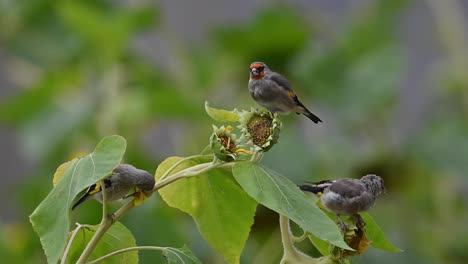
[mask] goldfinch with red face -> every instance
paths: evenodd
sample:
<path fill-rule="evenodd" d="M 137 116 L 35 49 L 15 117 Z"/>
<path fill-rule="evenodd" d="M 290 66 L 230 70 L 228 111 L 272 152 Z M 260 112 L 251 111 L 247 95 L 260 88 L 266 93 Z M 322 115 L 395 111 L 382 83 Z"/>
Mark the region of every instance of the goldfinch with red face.
<path fill-rule="evenodd" d="M 253 62 L 250 66 L 250 71 L 249 90 L 252 97 L 257 103 L 266 108 L 273 113 L 281 113 L 286 114 L 292 112 L 305 115 L 315 123 L 323 122 L 320 118 L 309 111 L 299 100 L 295 92 L 286 78 L 278 73 L 271 71 L 265 63 L 261 62 Z"/>

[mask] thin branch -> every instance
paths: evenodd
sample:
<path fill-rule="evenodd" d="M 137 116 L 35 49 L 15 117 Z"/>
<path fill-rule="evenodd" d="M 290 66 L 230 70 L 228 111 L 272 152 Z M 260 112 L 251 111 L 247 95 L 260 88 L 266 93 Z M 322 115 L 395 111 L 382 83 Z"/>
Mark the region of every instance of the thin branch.
<path fill-rule="evenodd" d="M 129 210 L 135 206 L 134 199 L 131 199 L 124 205 L 115 212 L 112 216 L 111 221 L 112 219 L 112 224 L 116 222 L 122 218 L 125 213 Z"/>
<path fill-rule="evenodd" d="M 171 172 L 178 166 L 184 162 L 192 159 L 200 157 L 206 156 L 208 155 L 194 155 L 182 159 L 173 164 L 158 180 L 159 181 L 160 181 L 167 177 L 170 173 Z"/>
<path fill-rule="evenodd" d="M 90 241 L 87 245 L 85 249 L 82 253 L 80 257 L 77 262 L 77 264 L 85 263 L 92 253 L 100 240 L 105 234 L 112 224 L 112 221 L 108 220 L 104 223 L 101 223 Z M 105 217 L 108 219 L 110 218 Z"/>
<path fill-rule="evenodd" d="M 103 180 L 100 181 L 101 188 L 102 200 L 103 207 L 102 218 L 102 222 L 106 216 L 107 218 L 108 213 L 107 198 L 107 194 L 105 184 Z"/>
<path fill-rule="evenodd" d="M 107 199 L 107 195 L 104 181 L 100 181 L 102 198 L 103 210 L 101 222 L 98 228 L 92 238 L 87 245 L 77 262 L 77 264 L 81 264 L 86 262 L 89 258 L 92 253 L 100 240 L 111 226 L 114 222 L 108 214 Z"/>
<path fill-rule="evenodd" d="M 111 226 L 116 222 L 129 210 L 134 207 L 134 199 L 132 199 L 120 208 L 111 216 L 107 215 L 107 213 L 104 215 L 100 224 L 94 235 L 88 244 L 78 260 L 76 264 L 84 264 L 88 259 L 100 240 Z M 196 165 L 178 172 L 163 180 L 156 183 L 154 188 L 153 188 L 152 192 L 156 191 L 166 186 L 171 183 L 183 178 L 186 178 L 198 175 L 214 168 L 223 168 L 232 167 L 234 163 L 218 163 L 214 164 L 211 162 Z M 105 206 L 104 197 L 103 195 L 103 206 Z"/>
<path fill-rule="evenodd" d="M 151 246 L 137 246 L 135 247 L 131 247 L 118 250 L 108 254 L 90 262 L 87 263 L 90 264 L 95 264 L 100 262 L 104 260 L 113 256 L 121 254 L 132 251 L 147 250 L 152 250 L 163 251 L 167 248 L 163 247 Z"/>
<path fill-rule="evenodd" d="M 77 227 L 76 228 L 73 232 L 68 243 L 63 255 L 62 258 L 61 264 L 65 264 L 72 244 L 78 233 L 80 229 L 84 227 L 84 226 L 78 223 L 76 223 Z"/>
<path fill-rule="evenodd" d="M 153 189 L 153 192 L 173 182 L 183 178 L 186 178 L 198 175 L 202 173 L 221 166 L 223 164 L 219 163 L 214 164 L 211 162 L 207 163 L 202 163 L 178 172 L 163 180 L 156 183 Z"/>

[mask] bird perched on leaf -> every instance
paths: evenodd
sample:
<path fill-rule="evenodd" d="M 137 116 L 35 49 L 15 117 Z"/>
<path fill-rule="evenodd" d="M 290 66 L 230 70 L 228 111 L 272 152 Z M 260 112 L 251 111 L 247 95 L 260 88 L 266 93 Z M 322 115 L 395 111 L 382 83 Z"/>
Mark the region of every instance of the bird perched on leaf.
<path fill-rule="evenodd" d="M 272 71 L 269 68 L 264 62 L 253 62 L 250 66 L 249 90 L 251 95 L 256 102 L 273 113 L 285 113 L 293 112 L 304 115 L 316 123 L 323 122 L 320 118 L 309 111 L 299 100 L 295 92 L 286 78 L 280 74 Z"/>
<path fill-rule="evenodd" d="M 113 172 L 110 176 L 106 178 L 102 181 L 105 186 L 106 197 L 107 201 L 114 201 L 122 198 L 126 198 L 130 190 L 136 188 L 135 194 L 144 194 L 142 200 L 146 199 L 146 194 L 144 193 L 152 190 L 155 184 L 155 180 L 153 176 L 146 171 L 138 169 L 131 165 L 127 164 L 120 164 Z M 90 186 L 80 199 L 73 205 L 72 210 L 85 201 L 89 199 L 96 199 L 102 203 L 103 197 L 101 185 L 97 183 Z"/>
<path fill-rule="evenodd" d="M 341 220 L 340 215 L 353 215 L 357 217 L 359 222 L 364 225 L 365 224 L 362 218 L 358 213 L 366 211 L 374 205 L 376 197 L 385 192 L 385 186 L 382 178 L 376 175 L 369 174 L 359 179 L 347 179 L 347 178 L 332 180 L 328 180 L 322 181 L 308 185 L 299 185 L 300 190 L 311 192 L 320 196 L 320 199 L 323 206 L 329 211 L 336 214 L 343 230 L 347 229 L 343 221 Z"/>

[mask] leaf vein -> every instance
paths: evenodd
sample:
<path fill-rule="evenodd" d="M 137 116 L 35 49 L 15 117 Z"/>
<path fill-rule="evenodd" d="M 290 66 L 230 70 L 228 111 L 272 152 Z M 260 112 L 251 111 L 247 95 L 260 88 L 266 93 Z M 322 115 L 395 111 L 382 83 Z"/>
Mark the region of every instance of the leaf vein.
<path fill-rule="evenodd" d="M 67 204 L 66 202 L 67 208 L 68 208 L 70 204 L 70 200 L 72 188 L 71 189 L 73 182 L 73 180 L 75 176 L 75 173 L 80 163 L 83 159 L 79 159 L 76 164 L 74 169 L 73 170 L 72 175 L 70 181 L 70 186 L 67 198 Z"/>

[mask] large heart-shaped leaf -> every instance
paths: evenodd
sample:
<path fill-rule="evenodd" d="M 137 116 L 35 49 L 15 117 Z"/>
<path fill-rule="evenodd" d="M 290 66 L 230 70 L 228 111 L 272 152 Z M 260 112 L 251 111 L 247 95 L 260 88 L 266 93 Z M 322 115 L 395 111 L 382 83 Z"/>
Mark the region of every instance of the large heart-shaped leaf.
<path fill-rule="evenodd" d="M 234 165 L 233 172 L 235 178 L 246 192 L 258 202 L 282 215 L 287 217 L 295 222 L 302 228 L 313 234 L 319 238 L 342 248 L 352 250 L 343 240 L 342 235 L 337 226 L 321 209 L 316 206 L 313 200 L 308 197 L 292 182 L 287 178 L 279 174 L 256 163 L 245 161 L 247 162 L 239 162 Z"/>
<path fill-rule="evenodd" d="M 330 249 L 330 244 L 327 242 L 318 238 L 315 236 L 311 234 L 309 234 L 308 237 L 311 242 L 317 250 L 321 255 L 326 256 L 330 254 L 329 247 Z"/>
<path fill-rule="evenodd" d="M 100 141 L 94 152 L 82 158 L 74 159 L 68 167 L 58 183 L 30 216 L 30 220 L 35 230 L 39 236 L 48 261 L 50 263 L 56 263 L 59 259 L 64 249 L 67 239 L 70 226 L 70 208 L 76 196 L 84 189 L 109 175 L 119 164 L 122 158 L 126 148 L 126 140 L 119 136 L 109 136 Z"/>
<path fill-rule="evenodd" d="M 208 243 L 217 251 L 224 256 L 228 263 L 238 263 L 243 248 L 248 237 L 253 220 L 257 204 L 251 197 L 244 192 L 234 180 L 230 170 L 222 169 L 214 169 L 197 176 L 180 180 L 165 187 L 159 191 L 162 197 L 166 203 L 187 213 L 193 217 L 201 234 Z M 174 164 L 182 158 L 178 157 L 170 157 L 161 163 L 157 169 L 155 177 L 158 179 Z M 186 161 L 179 165 L 171 174 L 186 168 L 209 161 L 209 159 L 203 158 L 198 158 Z"/>
<path fill-rule="evenodd" d="M 366 224 L 365 228 L 366 232 L 366 233 L 370 241 L 371 241 L 370 246 L 383 250 L 393 252 L 401 252 L 404 251 L 396 247 L 389 241 L 387 239 L 385 235 L 381 229 L 374 220 L 368 213 L 364 212 L 360 214 Z"/>
<path fill-rule="evenodd" d="M 136 242 L 130 230 L 127 229 L 124 225 L 119 222 L 115 222 L 112 226 L 104 235 L 98 243 L 96 247 L 93 251 L 89 259 L 91 261 L 118 250 L 136 246 Z M 94 226 L 88 226 L 84 227 L 77 232 L 79 232 L 75 238 L 70 249 L 67 259 L 67 263 L 76 263 L 84 249 L 93 236 L 99 225 Z M 106 263 L 110 264 L 115 263 L 138 264 L 138 251 L 130 251 L 125 253 L 120 254 L 107 258 L 99 263 Z"/>

